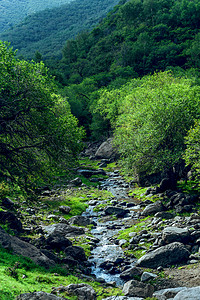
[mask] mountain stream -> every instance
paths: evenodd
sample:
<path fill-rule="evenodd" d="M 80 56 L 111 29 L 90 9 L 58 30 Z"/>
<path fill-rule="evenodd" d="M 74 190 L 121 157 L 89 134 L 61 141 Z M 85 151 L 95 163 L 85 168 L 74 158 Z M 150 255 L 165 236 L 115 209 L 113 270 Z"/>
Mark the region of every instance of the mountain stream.
<path fill-rule="evenodd" d="M 98 242 L 92 251 L 89 260 L 92 264 L 92 273 L 98 278 L 104 279 L 107 282 L 116 282 L 116 285 L 119 286 L 123 285 L 123 281 L 120 277 L 120 272 L 117 272 L 115 267 L 110 269 L 103 267 L 104 265 L 111 266 L 118 266 L 118 262 L 125 261 L 124 253 L 120 245 L 116 243 L 116 239 L 114 237 L 119 231 L 131 226 L 132 222 L 137 219 L 138 213 L 138 206 L 133 203 L 128 209 L 129 211 L 125 216 L 121 218 L 117 218 L 113 220 L 106 220 L 105 215 L 101 213 L 94 211 L 94 203 L 92 203 L 83 215 L 91 218 L 97 225 L 90 231 L 94 238 L 98 240 Z M 129 186 L 124 182 L 122 178 L 116 170 L 115 172 L 109 174 L 109 178 L 102 182 L 100 188 L 105 189 L 111 192 L 114 198 L 111 202 L 118 206 L 125 207 L 122 206 L 126 204 L 129 197 L 127 193 Z M 134 264 L 134 260 L 126 262 L 130 267 Z M 95 205 L 106 203 L 106 201 L 96 201 Z"/>

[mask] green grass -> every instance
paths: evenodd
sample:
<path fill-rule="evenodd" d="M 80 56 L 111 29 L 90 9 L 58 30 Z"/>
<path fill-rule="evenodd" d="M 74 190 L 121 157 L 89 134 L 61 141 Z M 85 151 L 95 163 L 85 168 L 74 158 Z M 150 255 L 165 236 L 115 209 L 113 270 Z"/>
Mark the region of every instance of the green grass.
<path fill-rule="evenodd" d="M 67 219 L 71 218 L 72 216 L 79 215 L 83 212 L 85 211 L 88 206 L 87 202 L 90 200 L 98 199 L 103 200 L 105 200 L 111 197 L 112 195 L 109 191 L 99 190 L 95 188 L 92 188 L 88 190 L 88 188 L 75 188 L 73 189 L 68 189 L 65 194 L 62 198 L 62 200 L 57 200 L 46 197 L 46 198 L 42 200 L 42 201 L 48 205 L 48 210 L 51 211 L 57 209 L 58 209 L 58 207 L 62 205 L 68 206 L 72 209 L 71 210 L 68 215 L 62 215 Z M 58 215 L 61 215 L 60 211 Z"/>
<path fill-rule="evenodd" d="M 137 232 L 136 233 L 141 231 L 142 230 L 149 230 L 149 228 L 147 226 L 149 225 L 150 221 L 151 218 L 149 216 L 141 220 L 140 221 L 140 222 L 122 231 L 120 231 L 117 237 L 119 239 L 124 239 L 129 240 L 132 238 L 129 235 L 129 233 L 133 232 Z"/>
<path fill-rule="evenodd" d="M 81 283 L 85 281 L 78 278 L 72 274 L 71 270 L 66 270 L 59 267 L 47 270 L 33 263 L 30 259 L 19 256 L 14 255 L 6 250 L 0 247 L 0 280 L 1 284 L 0 291 L 0 300 L 14 300 L 16 296 L 22 293 L 37 291 L 44 291 L 50 293 L 53 287 L 58 287 L 61 285 L 66 286 L 72 283 Z M 122 295 L 121 291 L 117 288 L 107 289 L 102 288 L 99 283 L 95 282 L 85 282 L 93 287 L 99 295 L 98 299 L 102 299 L 106 294 L 106 296 L 117 295 Z M 67 299 L 74 299 L 76 298 L 67 295 Z"/>
<path fill-rule="evenodd" d="M 117 170 L 117 166 L 116 162 L 112 162 L 114 163 L 110 163 L 105 167 L 102 169 L 105 170 L 107 172 L 111 172 L 115 170 L 116 168 Z"/>
<path fill-rule="evenodd" d="M 136 232 L 137 233 L 141 231 L 142 230 L 149 230 L 149 227 L 147 227 L 149 224 L 151 219 L 149 216 L 141 220 L 140 221 L 140 222 L 132 226 L 131 227 L 119 232 L 119 233 L 117 236 L 118 239 L 123 239 L 127 240 L 127 244 L 126 242 L 122 247 L 122 248 L 126 248 L 124 251 L 124 253 L 128 256 L 133 255 L 138 259 L 146 253 L 145 249 L 131 250 L 127 249 L 128 245 L 129 247 L 129 240 L 132 238 L 128 235 L 132 232 Z M 136 246 L 143 247 L 143 245 L 146 249 L 150 249 L 149 248 L 152 244 L 147 241 L 143 244 L 139 244 Z"/>
<path fill-rule="evenodd" d="M 142 194 L 146 192 L 147 188 L 137 187 L 134 188 L 129 191 L 129 196 L 133 196 L 137 199 L 142 200 L 146 200 L 146 196 L 141 196 Z"/>

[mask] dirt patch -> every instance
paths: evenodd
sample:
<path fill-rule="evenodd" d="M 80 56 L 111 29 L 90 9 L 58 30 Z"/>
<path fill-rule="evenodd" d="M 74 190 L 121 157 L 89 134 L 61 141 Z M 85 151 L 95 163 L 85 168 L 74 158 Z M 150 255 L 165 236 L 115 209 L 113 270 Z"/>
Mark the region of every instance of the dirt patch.
<path fill-rule="evenodd" d="M 188 265 L 177 268 L 175 268 L 165 269 L 164 273 L 165 273 L 168 280 L 172 282 L 175 286 L 184 286 L 189 287 L 200 286 L 200 263 L 198 263 L 194 265 L 192 264 Z"/>

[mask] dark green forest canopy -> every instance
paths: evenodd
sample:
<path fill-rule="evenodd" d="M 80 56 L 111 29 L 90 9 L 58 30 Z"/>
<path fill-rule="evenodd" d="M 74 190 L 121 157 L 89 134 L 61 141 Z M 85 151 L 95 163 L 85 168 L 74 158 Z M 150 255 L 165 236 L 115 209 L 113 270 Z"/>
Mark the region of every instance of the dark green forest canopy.
<path fill-rule="evenodd" d="M 31 63 L 21 60 L 16 59 L 14 52 L 4 43 L 0 42 L 0 87 L 1 85 L 0 97 L 0 175 L 17 179 L 25 183 L 31 175 L 38 176 L 44 174 L 49 171 L 52 167 L 61 165 L 65 168 L 70 167 L 81 147 L 81 140 L 83 136 L 83 131 L 78 127 L 78 123 L 76 119 L 71 113 L 69 105 L 67 101 L 56 94 L 56 89 L 53 80 L 49 77 L 48 72 L 43 63 Z"/>
<path fill-rule="evenodd" d="M 14 48 L 19 50 L 18 54 L 26 58 L 30 59 L 34 58 L 35 51 L 39 51 L 42 55 L 43 59 L 61 56 L 61 50 L 67 39 L 75 37 L 80 31 L 87 30 L 91 30 L 102 18 L 106 16 L 107 12 L 115 6 L 118 2 L 118 0 L 73 0 L 72 2 L 57 8 L 44 10 L 28 17 L 23 22 L 7 32 L 0 35 L 1 40 L 9 41 Z"/>
<path fill-rule="evenodd" d="M 12 27 L 16 24 L 23 20 L 23 19 L 29 15 L 34 13 L 48 8 L 52 8 L 70 2 L 70 0 L 47 0 L 43 1 L 39 0 L 1 0 L 0 5 L 0 32 L 7 30 Z"/>
<path fill-rule="evenodd" d="M 178 66 L 185 69 L 200 66 L 200 2 L 197 0 L 190 1 L 190 0 L 131 0 L 125 3 L 120 2 L 94 30 L 90 33 L 82 44 L 78 38 L 74 41 L 68 41 L 63 50 L 63 58 L 60 69 L 66 83 L 68 78 L 70 82 L 76 83 L 82 81 L 84 77 L 93 76 L 103 85 L 106 85 L 115 79 L 140 76 L 169 68 L 173 68 Z"/>

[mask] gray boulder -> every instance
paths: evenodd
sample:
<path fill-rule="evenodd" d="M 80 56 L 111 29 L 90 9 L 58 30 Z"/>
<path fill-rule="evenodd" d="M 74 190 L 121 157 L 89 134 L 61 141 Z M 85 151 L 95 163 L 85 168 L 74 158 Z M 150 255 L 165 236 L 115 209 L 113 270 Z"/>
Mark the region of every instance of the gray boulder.
<path fill-rule="evenodd" d="M 162 193 L 163 192 L 167 190 L 172 190 L 176 189 L 176 186 L 177 182 L 175 178 L 175 176 L 171 176 L 170 178 L 163 178 L 160 184 L 159 191 L 160 192 Z"/>
<path fill-rule="evenodd" d="M 177 288 L 171 288 L 163 289 L 156 291 L 153 293 L 153 297 L 154 297 L 159 300 L 163 300 L 171 298 L 174 298 L 180 291 L 188 289 L 185 287 L 179 287 Z"/>
<path fill-rule="evenodd" d="M 43 266 L 47 268 L 51 267 L 55 265 L 55 261 L 51 260 L 46 256 L 39 250 L 34 246 L 28 243 L 21 240 L 14 236 L 11 236 L 8 234 L 0 227 L 0 243 L 3 248 L 8 249 L 13 251 L 13 254 L 22 255 L 22 256 L 30 258 L 32 260 L 37 264 Z"/>
<path fill-rule="evenodd" d="M 199 300 L 200 298 L 200 286 L 198 286 L 196 287 L 188 288 L 184 290 L 179 292 L 174 298 L 174 300 Z"/>
<path fill-rule="evenodd" d="M 164 211 L 166 209 L 162 203 L 161 201 L 155 201 L 157 202 L 147 205 L 145 209 L 143 210 L 142 215 L 147 216 L 155 214 L 155 213 Z"/>
<path fill-rule="evenodd" d="M 82 284 L 71 284 L 66 287 L 66 291 L 71 295 L 74 295 L 78 297 L 78 300 L 96 300 L 97 296 L 95 291 L 90 285 L 81 283 Z"/>
<path fill-rule="evenodd" d="M 75 225 L 82 226 L 86 226 L 91 224 L 91 222 L 90 218 L 86 217 L 87 216 L 83 216 L 79 215 L 81 216 L 75 216 L 71 218 L 68 220 L 70 224 Z"/>
<path fill-rule="evenodd" d="M 165 228 L 162 233 L 162 240 L 163 240 L 165 244 L 169 244 L 175 242 L 180 242 L 185 244 L 189 242 L 190 240 L 190 234 L 187 228 L 181 228 L 170 226 Z"/>
<path fill-rule="evenodd" d="M 64 236 L 53 234 L 51 234 L 46 240 L 46 244 L 52 249 L 59 251 L 62 251 L 67 247 L 72 245 L 72 243 L 69 239 Z"/>
<path fill-rule="evenodd" d="M 118 217 L 124 217 L 127 213 L 131 212 L 127 209 L 124 209 L 119 207 L 113 206 L 108 206 L 104 211 L 106 215 L 111 215 L 113 214 L 117 216 Z"/>
<path fill-rule="evenodd" d="M 65 300 L 66 298 L 59 297 L 55 295 L 44 292 L 40 291 L 42 292 L 37 292 L 21 294 L 22 295 L 17 296 L 16 300 Z"/>
<path fill-rule="evenodd" d="M 130 280 L 135 278 L 136 277 L 140 277 L 142 274 L 142 269 L 139 268 L 134 266 L 135 267 L 132 267 L 124 271 L 120 274 L 120 278 L 124 280 Z"/>
<path fill-rule="evenodd" d="M 115 150 L 112 144 L 113 140 L 112 138 L 109 138 L 107 141 L 103 142 L 97 150 L 95 154 L 95 158 L 100 159 L 109 159 L 114 156 L 116 155 L 116 148 Z"/>
<path fill-rule="evenodd" d="M 157 218 L 166 219 L 171 219 L 175 217 L 175 213 L 173 213 L 162 211 L 163 212 L 159 212 L 155 214 L 156 219 Z"/>
<path fill-rule="evenodd" d="M 94 175 L 106 175 L 106 172 L 105 171 L 101 169 L 97 170 L 92 170 L 80 169 L 76 171 L 81 175 L 82 175 L 87 178 L 89 178 Z"/>
<path fill-rule="evenodd" d="M 143 283 L 135 280 L 131 280 L 125 283 L 123 288 L 123 292 L 125 296 L 138 297 L 142 297 L 146 298 L 147 297 L 151 297 L 154 291 L 154 287 L 152 285 Z"/>
<path fill-rule="evenodd" d="M 71 210 L 72 209 L 68 206 L 63 206 L 65 205 L 59 207 L 59 211 L 63 213 L 64 214 L 68 214 Z"/>
<path fill-rule="evenodd" d="M 149 272 L 144 272 L 141 277 L 141 281 L 144 282 L 148 281 L 149 280 L 154 279 L 158 276 L 157 275 Z"/>
<path fill-rule="evenodd" d="M 145 298 L 138 297 L 134 297 L 120 296 L 110 296 L 112 297 L 108 297 L 101 300 L 142 300 Z"/>
<path fill-rule="evenodd" d="M 148 253 L 143 256 L 137 261 L 136 265 L 140 267 L 155 268 L 160 267 L 158 266 L 166 267 L 170 265 L 177 264 L 188 260 L 190 253 L 184 246 L 183 244 L 178 242 L 174 242 L 165 246 L 160 247 L 157 249 Z"/>
<path fill-rule="evenodd" d="M 64 250 L 67 257 L 68 256 L 69 256 L 73 258 L 78 261 L 86 261 L 87 259 L 83 248 L 79 246 L 70 246 L 68 247 Z"/>
<path fill-rule="evenodd" d="M 47 237 L 59 235 L 59 236 L 72 237 L 79 235 L 81 235 L 85 233 L 84 229 L 79 227 L 71 226 L 67 224 L 63 223 L 56 223 L 58 224 L 53 224 L 48 226 L 44 226 L 43 228 L 47 233 Z"/>
<path fill-rule="evenodd" d="M 82 180 L 78 177 L 77 177 L 69 182 L 71 183 L 71 184 L 75 186 L 81 186 L 82 184 Z"/>
<path fill-rule="evenodd" d="M 8 224 L 10 228 L 17 231 L 18 232 L 22 232 L 23 230 L 21 221 L 11 212 L 7 211 L 0 211 L 0 219 L 3 223 Z"/>

